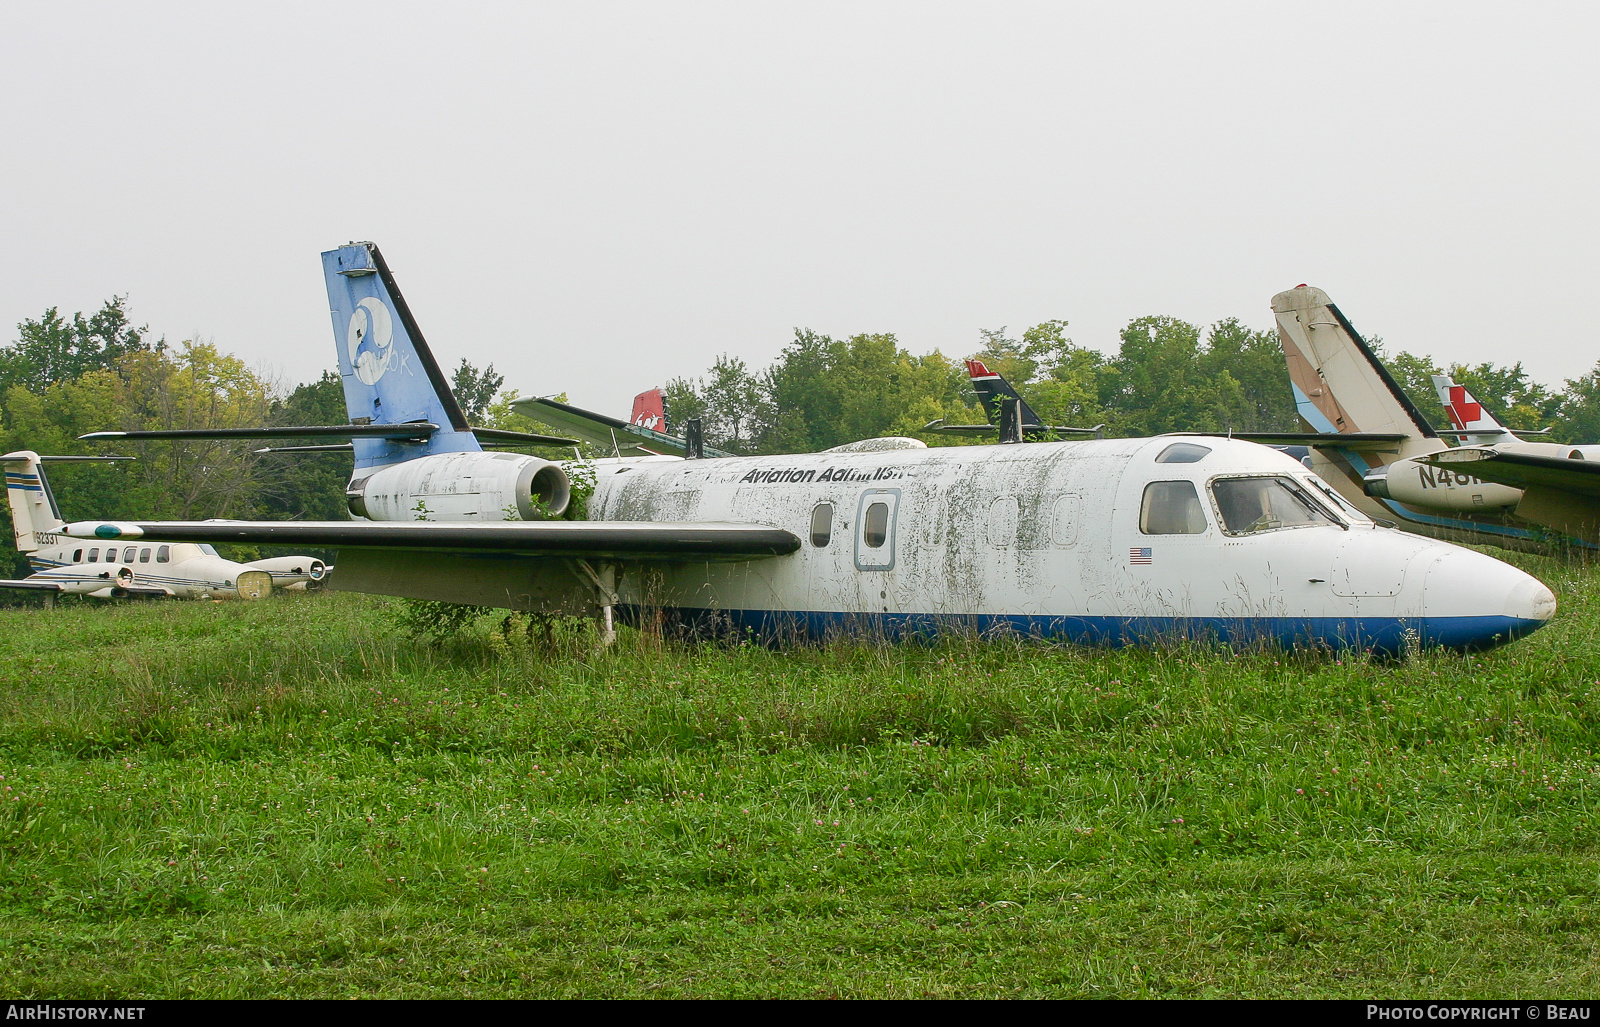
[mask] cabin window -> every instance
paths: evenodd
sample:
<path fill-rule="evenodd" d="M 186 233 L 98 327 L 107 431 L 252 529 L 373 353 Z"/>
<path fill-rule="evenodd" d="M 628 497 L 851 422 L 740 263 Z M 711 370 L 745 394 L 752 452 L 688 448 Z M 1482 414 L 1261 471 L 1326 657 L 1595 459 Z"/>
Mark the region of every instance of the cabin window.
<path fill-rule="evenodd" d="M 82 562 L 83 555 L 84 551 L 82 549 L 74 550 L 73 558 L 73 562 L 76 563 Z"/>
<path fill-rule="evenodd" d="M 1242 535 L 1277 529 L 1339 523 L 1298 484 L 1288 477 L 1217 478 L 1210 486 L 1226 532 L 1231 535 Z"/>
<path fill-rule="evenodd" d="M 136 547 L 129 546 L 123 552 L 122 562 L 130 564 L 135 561 Z"/>
<path fill-rule="evenodd" d="M 1150 482 L 1145 488 L 1140 517 L 1140 531 L 1149 535 L 1188 534 L 1204 533 L 1208 526 L 1194 483 L 1187 481 Z"/>
<path fill-rule="evenodd" d="M 197 548 L 206 555 L 215 557 L 219 555 L 216 549 L 212 546 L 208 544 L 199 544 Z"/>
<path fill-rule="evenodd" d="M 139 563 L 146 563 L 150 562 L 152 552 L 151 548 L 147 547 L 141 549 L 139 555 Z"/>
<path fill-rule="evenodd" d="M 91 548 L 88 553 L 88 562 L 93 563 L 98 562 L 99 552 L 99 548 Z"/>
<path fill-rule="evenodd" d="M 883 503 L 872 503 L 865 512 L 863 527 L 863 540 L 867 547 L 876 549 L 883 546 L 887 537 L 889 510 L 888 505 Z"/>
<path fill-rule="evenodd" d="M 821 503 L 814 508 L 811 520 L 810 532 L 812 545 L 817 548 L 826 548 L 830 542 L 833 516 L 833 506 L 829 503 Z"/>
<path fill-rule="evenodd" d="M 1191 443 L 1175 443 L 1165 448 L 1156 458 L 1154 462 L 1159 463 L 1191 463 L 1200 461 L 1212 451 L 1209 447 Z"/>
<path fill-rule="evenodd" d="M 157 548 L 156 562 L 161 563 L 169 562 L 170 558 L 170 547 L 164 545 Z"/>
<path fill-rule="evenodd" d="M 994 500 L 989 507 L 987 527 L 988 544 L 996 548 L 1008 548 L 1018 545 L 1019 508 L 1017 498 L 1009 496 L 1003 496 Z"/>
<path fill-rule="evenodd" d="M 1074 545 L 1076 541 L 1078 523 L 1081 516 L 1080 498 L 1076 495 L 1065 495 L 1057 500 L 1054 510 L 1053 541 L 1057 546 L 1068 547 Z"/>

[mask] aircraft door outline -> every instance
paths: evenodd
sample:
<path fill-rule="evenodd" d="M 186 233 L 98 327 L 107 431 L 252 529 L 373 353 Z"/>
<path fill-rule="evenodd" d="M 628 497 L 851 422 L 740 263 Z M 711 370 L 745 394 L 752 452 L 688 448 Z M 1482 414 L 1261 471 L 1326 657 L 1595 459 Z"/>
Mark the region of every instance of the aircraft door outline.
<path fill-rule="evenodd" d="M 860 497 L 854 530 L 855 548 L 855 568 L 862 571 L 891 571 L 896 564 L 896 523 L 901 494 L 901 489 L 873 489 L 865 492 Z M 879 504 L 887 508 L 881 516 L 873 508 Z M 881 530 L 881 538 L 877 545 L 871 545 L 871 538 L 878 537 Z"/>

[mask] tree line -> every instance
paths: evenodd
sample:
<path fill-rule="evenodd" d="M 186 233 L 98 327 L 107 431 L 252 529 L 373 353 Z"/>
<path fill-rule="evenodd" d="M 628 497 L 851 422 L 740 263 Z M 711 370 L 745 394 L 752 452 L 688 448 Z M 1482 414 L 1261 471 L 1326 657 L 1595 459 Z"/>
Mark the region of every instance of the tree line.
<path fill-rule="evenodd" d="M 0 350 L 0 445 L 50 454 L 118 453 L 138 458 L 121 465 L 58 465 L 50 470 L 55 493 L 67 518 L 343 519 L 349 453 L 258 454 L 264 443 L 186 442 L 90 443 L 77 438 L 91 431 L 341 424 L 347 417 L 338 373 L 291 386 L 273 381 L 210 342 L 193 339 L 172 344 L 133 323 L 125 296 L 115 296 L 92 314 L 63 315 L 54 307 L 17 325 L 17 336 Z M 1046 423 L 1087 427 L 1103 424 L 1108 437 L 1132 437 L 1172 431 L 1294 431 L 1298 426 L 1277 337 L 1230 318 L 1205 328 L 1170 316 L 1133 319 L 1120 333 L 1115 355 L 1078 345 L 1067 335 L 1067 321 L 1047 321 L 1014 334 L 1004 328 L 980 331 L 971 354 L 1008 378 Z M 700 417 L 708 444 L 751 455 L 817 451 L 872 436 L 906 435 L 937 445 L 977 444 L 984 440 L 926 433 L 928 422 L 982 423 L 962 358 L 908 352 L 891 333 L 862 333 L 842 339 L 802 328 L 772 362 L 761 370 L 726 354 L 701 375 L 676 377 L 665 385 L 669 423 L 676 432 L 688 417 Z M 1485 363 L 1447 369 L 1514 428 L 1552 427 L 1555 441 L 1600 442 L 1600 367 L 1558 389 L 1531 380 L 1521 366 Z M 462 360 L 453 375 L 454 389 L 472 424 L 535 431 L 548 429 L 509 410 L 518 391 L 503 389 L 504 376 Z M 1390 370 L 1434 424 L 1448 423 L 1427 377 L 1443 370 L 1428 357 L 1400 351 L 1383 357 Z M 551 459 L 572 458 L 571 450 L 532 450 Z"/>

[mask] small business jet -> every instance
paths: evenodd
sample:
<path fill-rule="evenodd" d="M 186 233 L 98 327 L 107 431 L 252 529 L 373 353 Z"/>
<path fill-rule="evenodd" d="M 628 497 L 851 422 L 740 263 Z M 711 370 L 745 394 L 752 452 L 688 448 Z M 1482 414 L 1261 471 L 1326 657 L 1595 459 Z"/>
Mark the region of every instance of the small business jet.
<path fill-rule="evenodd" d="M 0 588 L 105 598 L 261 598 L 275 587 L 304 587 L 306 582 L 321 581 L 328 571 L 323 561 L 301 556 L 280 557 L 241 564 L 221 558 L 211 545 L 187 543 L 151 545 L 122 544 L 97 538 L 88 543 L 70 538 L 44 470 L 43 463 L 106 459 L 94 457 L 43 457 L 29 450 L 1 455 L 17 550 L 25 554 L 35 573 L 24 579 L 0 580 Z"/>
<path fill-rule="evenodd" d="M 1430 424 L 1323 290 L 1302 285 L 1274 296 L 1272 304 L 1300 419 L 1309 432 L 1286 435 L 1251 434 L 1234 436 L 1266 442 L 1297 442 L 1313 447 L 1312 467 L 1351 504 L 1375 519 L 1391 519 L 1408 531 L 1432 537 L 1527 550 L 1547 549 L 1552 531 L 1593 543 L 1600 542 L 1600 464 L 1587 471 L 1584 459 L 1588 448 L 1524 442 L 1495 420 L 1463 388 L 1445 378 L 1434 381 L 1454 425 L 1440 432 Z M 1481 443 L 1451 448 L 1445 437 Z"/>
<path fill-rule="evenodd" d="M 943 632 L 1001 632 L 1087 643 L 1138 644 L 1173 637 L 1399 650 L 1413 644 L 1475 649 L 1502 644 L 1544 625 L 1555 611 L 1554 595 L 1533 577 L 1480 553 L 1377 526 L 1293 459 L 1251 442 L 1193 436 L 928 449 L 914 440 L 869 440 L 828 453 L 705 460 L 657 456 L 600 459 L 587 521 L 559 521 L 571 489 L 562 467 L 531 456 L 484 452 L 457 407 L 376 246 L 361 242 L 322 254 L 351 423 L 426 425 L 406 437 L 357 435 L 349 504 L 360 520 L 320 522 L 78 522 L 63 529 L 68 536 L 125 544 L 238 542 L 339 547 L 338 589 L 598 618 L 609 635 L 613 617 L 773 639 L 854 634 L 897 637 Z"/>

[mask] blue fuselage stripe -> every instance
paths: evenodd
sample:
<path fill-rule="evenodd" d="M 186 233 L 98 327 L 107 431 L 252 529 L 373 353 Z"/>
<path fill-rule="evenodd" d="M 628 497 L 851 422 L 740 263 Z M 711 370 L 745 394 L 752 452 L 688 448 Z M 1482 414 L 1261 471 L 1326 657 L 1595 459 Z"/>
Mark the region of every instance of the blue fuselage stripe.
<path fill-rule="evenodd" d="M 1281 645 L 1401 652 L 1410 644 L 1468 650 L 1491 648 L 1523 636 L 1545 625 L 1547 621 L 1500 616 L 1395 618 L 1391 617 L 1143 617 L 1003 614 L 861 613 L 810 611 L 677 609 L 662 611 L 681 623 L 769 638 L 806 638 L 819 640 L 848 635 L 874 635 L 894 639 L 956 634 L 1034 638 L 1080 644 L 1118 646 L 1164 640 L 1194 640 L 1241 644 L 1268 642 Z M 649 622 L 637 605 L 617 608 L 625 623 Z"/>

